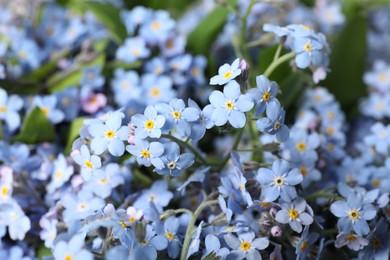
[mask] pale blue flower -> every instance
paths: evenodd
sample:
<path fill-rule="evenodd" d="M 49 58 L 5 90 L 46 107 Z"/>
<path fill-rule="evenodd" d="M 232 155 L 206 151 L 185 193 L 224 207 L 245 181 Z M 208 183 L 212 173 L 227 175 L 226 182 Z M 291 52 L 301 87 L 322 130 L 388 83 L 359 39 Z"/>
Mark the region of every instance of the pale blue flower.
<path fill-rule="evenodd" d="M 234 259 L 257 259 L 262 260 L 261 256 L 258 250 L 263 250 L 269 246 L 269 242 L 268 238 L 264 237 L 259 237 L 255 238 L 255 233 L 253 232 L 240 233 L 238 238 L 231 233 L 224 235 L 224 239 L 227 244 L 232 250 L 229 255 L 234 256 Z"/>
<path fill-rule="evenodd" d="M 166 120 L 164 116 L 160 115 L 157 114 L 157 110 L 152 106 L 147 106 L 144 111 L 144 115 L 138 114 L 132 116 L 131 121 L 135 126 L 136 128 L 134 133 L 136 138 L 144 139 L 148 137 L 155 138 L 159 138 L 161 135 L 161 129 L 164 125 Z"/>
<path fill-rule="evenodd" d="M 281 210 L 277 212 L 275 218 L 279 223 L 286 224 L 288 223 L 293 230 L 298 233 L 302 233 L 302 225 L 307 226 L 313 223 L 313 217 L 309 213 L 305 212 L 307 207 L 306 201 L 302 198 L 298 198 L 290 203 L 284 202 L 280 202 Z"/>
<path fill-rule="evenodd" d="M 33 100 L 32 107 L 33 108 L 35 107 L 33 106 L 38 106 L 46 117 L 47 117 L 49 121 L 55 124 L 59 123 L 64 120 L 65 116 L 63 112 L 56 107 L 57 105 L 57 97 L 53 95 L 48 95 L 50 96 L 39 97 L 41 96 L 35 96 Z"/>
<path fill-rule="evenodd" d="M 121 46 L 117 49 L 116 54 L 116 58 L 119 60 L 129 64 L 134 62 L 140 59 L 146 58 L 150 55 L 150 51 L 146 45 L 146 44 L 143 38 L 139 38 L 135 37 L 136 38 L 127 38 L 125 41 L 124 45 Z"/>
<path fill-rule="evenodd" d="M 129 145 L 125 148 L 129 153 L 135 156 L 136 156 L 137 162 L 141 165 L 148 167 L 152 165 L 158 169 L 161 169 L 165 167 L 164 163 L 161 158 L 161 157 L 164 152 L 164 145 L 158 142 L 153 142 L 149 143 L 147 140 L 135 139 L 134 141 L 134 145 Z"/>
<path fill-rule="evenodd" d="M 267 105 L 266 113 L 267 117 L 258 119 L 256 122 L 256 126 L 259 131 L 269 133 L 267 134 L 276 135 L 277 140 L 281 142 L 285 142 L 289 137 L 289 131 L 288 127 L 284 124 L 285 114 L 284 110 L 277 101 L 272 101 Z"/>
<path fill-rule="evenodd" d="M 159 212 L 162 212 L 163 208 L 167 206 L 170 201 L 173 197 L 173 193 L 168 190 L 168 186 L 166 182 L 162 180 L 159 180 L 154 182 L 150 189 L 145 190 L 141 193 L 143 194 L 137 198 L 133 205 L 138 209 L 146 209 L 150 208 L 149 203 L 152 202 L 154 203 L 156 207 Z"/>
<path fill-rule="evenodd" d="M 164 168 L 160 169 L 154 169 L 155 172 L 162 175 L 169 174 L 173 176 L 179 176 L 183 171 L 191 166 L 194 162 L 194 158 L 195 156 L 191 153 L 184 153 L 180 154 L 180 148 L 178 144 L 173 142 L 168 143 L 164 144 L 165 153 L 160 157 L 164 164 Z"/>
<path fill-rule="evenodd" d="M 64 259 L 69 260 L 67 259 L 78 260 L 93 260 L 94 258 L 92 253 L 85 249 L 82 249 L 84 245 L 85 235 L 86 234 L 79 234 L 74 236 L 67 242 L 66 242 L 62 240 L 58 242 L 55 246 L 53 250 L 53 256 L 57 259 Z"/>
<path fill-rule="evenodd" d="M 73 174 L 73 166 L 69 165 L 68 164 L 64 156 L 65 155 L 59 154 L 57 158 L 54 163 L 54 168 L 52 172 L 52 177 L 50 183 L 46 186 L 49 193 L 52 193 L 57 189 L 63 186 L 63 184 L 69 180 L 71 175 Z"/>
<path fill-rule="evenodd" d="M 214 76 L 210 79 L 210 85 L 223 85 L 236 77 L 241 74 L 241 69 L 239 68 L 239 64 L 240 62 L 238 58 L 230 65 L 226 63 L 220 67 L 218 71 L 218 75 Z"/>
<path fill-rule="evenodd" d="M 73 160 L 79 165 L 81 166 L 81 174 L 84 179 L 84 180 L 88 181 L 93 176 L 97 178 L 101 178 L 104 177 L 104 173 L 101 168 L 102 164 L 101 163 L 101 158 L 96 155 L 91 155 L 89 150 L 87 146 L 86 145 L 82 145 L 79 150 L 73 152 L 72 155 Z"/>
<path fill-rule="evenodd" d="M 7 92 L 4 89 L 0 88 L 0 120 L 4 120 L 9 129 L 9 130 L 13 131 L 15 130 L 20 126 L 21 122 L 20 116 L 18 112 L 23 106 L 23 101 L 19 96 L 15 95 L 8 96 Z"/>
<path fill-rule="evenodd" d="M 24 240 L 26 233 L 30 230 L 31 226 L 31 222 L 29 218 L 25 214 L 22 209 L 16 201 L 11 200 L 9 203 L 0 204 L 0 226 L 8 226 L 8 231 L 9 237 L 13 240 Z"/>
<path fill-rule="evenodd" d="M 255 103 L 256 103 L 256 108 L 255 106 L 254 114 L 255 116 L 259 116 L 265 111 L 266 107 L 267 104 L 271 101 L 275 99 L 278 91 L 278 86 L 276 82 L 269 82 L 269 81 L 264 75 L 256 76 L 256 80 L 257 88 L 253 88 L 248 91 L 248 93 L 252 95 Z"/>

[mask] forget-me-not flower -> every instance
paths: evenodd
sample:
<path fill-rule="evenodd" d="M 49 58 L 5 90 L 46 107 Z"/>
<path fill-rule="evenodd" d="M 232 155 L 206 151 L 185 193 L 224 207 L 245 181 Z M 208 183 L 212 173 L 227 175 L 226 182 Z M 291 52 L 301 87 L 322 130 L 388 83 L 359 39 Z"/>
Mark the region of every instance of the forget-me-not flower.
<path fill-rule="evenodd" d="M 210 103 L 215 109 L 212 115 L 212 120 L 216 126 L 220 126 L 224 125 L 228 121 L 235 128 L 243 128 L 246 122 L 246 117 L 244 113 L 252 109 L 254 104 L 250 95 L 248 94 L 240 95 L 240 86 L 236 81 L 232 81 L 224 87 L 223 93 L 217 90 L 212 92 L 209 98 Z"/>
<path fill-rule="evenodd" d="M 255 233 L 253 232 L 240 233 L 238 238 L 231 233 L 224 235 L 224 239 L 227 244 L 232 250 L 230 254 L 236 258 L 233 259 L 244 259 L 245 257 L 248 259 L 261 259 L 261 256 L 258 250 L 263 250 L 269 246 L 269 240 L 265 237 L 261 237 L 255 238 Z"/>
<path fill-rule="evenodd" d="M 164 144 L 165 153 L 160 157 L 164 164 L 164 168 L 160 169 L 154 169 L 155 172 L 162 175 L 169 174 L 173 176 L 177 176 L 181 174 L 183 170 L 187 169 L 189 167 L 194 163 L 194 158 L 195 156 L 191 153 L 186 153 L 180 154 L 180 148 L 178 144 L 173 142 L 168 143 Z"/>
<path fill-rule="evenodd" d="M 146 45 L 146 44 L 143 38 L 135 37 L 137 38 L 128 38 L 126 39 L 124 44 L 117 49 L 116 53 L 116 57 L 117 59 L 129 64 L 134 62 L 141 58 L 145 58 L 149 56 L 150 55 L 150 51 Z"/>
<path fill-rule="evenodd" d="M 102 178 L 104 177 L 104 173 L 101 168 L 102 164 L 101 163 L 101 158 L 96 155 L 91 155 L 90 151 L 86 145 L 82 145 L 79 150 L 74 151 L 71 156 L 76 163 L 81 166 L 81 174 L 84 180 L 88 181 L 92 176 L 94 176 L 98 178 Z"/>
<path fill-rule="evenodd" d="M 313 223 L 313 217 L 309 213 L 305 212 L 307 207 L 306 201 L 302 198 L 298 198 L 290 203 L 282 202 L 281 204 L 280 202 L 281 210 L 276 213 L 275 219 L 280 223 L 285 224 L 289 223 L 290 227 L 296 232 L 301 233 L 302 231 L 302 225 L 308 226 Z"/>
<path fill-rule="evenodd" d="M 18 112 L 23 106 L 23 101 L 19 96 L 15 95 L 8 96 L 7 92 L 4 89 L 0 88 L 0 120 L 4 120 L 8 126 L 9 130 L 13 131 L 14 130 L 20 126 L 21 122 L 20 116 Z"/>
<path fill-rule="evenodd" d="M 279 102 L 275 100 L 269 103 L 267 107 L 266 112 L 267 117 L 261 118 L 256 121 L 256 126 L 259 131 L 269 133 L 267 134 L 275 135 L 278 141 L 285 142 L 289 137 L 289 131 L 288 127 L 284 124 L 285 114 L 284 109 L 280 106 Z"/>
<path fill-rule="evenodd" d="M 91 260 L 94 258 L 92 253 L 85 249 L 82 249 L 84 245 L 85 235 L 86 234 L 77 234 L 71 238 L 69 242 L 66 242 L 62 240 L 58 242 L 55 246 L 53 250 L 53 255 L 55 259 L 77 260 Z"/>
<path fill-rule="evenodd" d="M 267 104 L 271 101 L 276 98 L 276 95 L 278 91 L 278 86 L 276 82 L 270 82 L 264 75 L 256 76 L 256 80 L 257 88 L 253 88 L 248 91 L 253 97 L 254 101 L 256 105 L 254 112 L 254 116 L 259 116 L 265 111 L 266 107 Z"/>
<path fill-rule="evenodd" d="M 238 58 L 230 65 L 226 63 L 220 67 L 218 71 L 218 75 L 212 77 L 209 84 L 214 85 L 223 85 L 236 77 L 241 74 L 241 69 L 239 68 L 239 64 L 240 62 Z"/>
<path fill-rule="evenodd" d="M 152 165 L 158 169 L 161 169 L 165 167 L 164 163 L 160 157 L 161 157 L 164 152 L 164 145 L 158 142 L 152 142 L 150 143 L 146 140 L 139 139 L 135 139 L 134 141 L 134 145 L 128 145 L 126 148 L 127 151 L 133 155 L 137 157 L 137 162 L 141 165 L 148 167 Z"/>
<path fill-rule="evenodd" d="M 161 135 L 161 129 L 164 125 L 166 120 L 164 116 L 160 115 L 157 114 L 157 110 L 152 106 L 147 106 L 144 111 L 144 115 L 140 114 L 136 114 L 131 118 L 131 122 L 135 125 L 136 128 L 134 134 L 135 132 L 135 137 L 138 138 L 143 139 L 148 137 L 155 138 L 159 138 Z"/>

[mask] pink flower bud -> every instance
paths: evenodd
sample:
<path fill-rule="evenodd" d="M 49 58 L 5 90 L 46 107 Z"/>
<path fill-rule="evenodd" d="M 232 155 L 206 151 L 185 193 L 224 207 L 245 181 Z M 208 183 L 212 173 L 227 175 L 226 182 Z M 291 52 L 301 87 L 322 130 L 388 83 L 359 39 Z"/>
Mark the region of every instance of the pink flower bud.
<path fill-rule="evenodd" d="M 271 228 L 271 232 L 272 236 L 277 237 L 278 237 L 282 236 L 283 232 L 281 228 L 278 226 L 274 226 Z"/>

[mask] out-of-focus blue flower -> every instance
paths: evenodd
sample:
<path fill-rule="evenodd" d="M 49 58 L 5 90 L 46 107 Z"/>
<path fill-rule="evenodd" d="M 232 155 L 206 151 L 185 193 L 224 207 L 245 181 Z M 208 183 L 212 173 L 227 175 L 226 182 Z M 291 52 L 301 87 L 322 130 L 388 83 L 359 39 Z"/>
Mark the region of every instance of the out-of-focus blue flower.
<path fill-rule="evenodd" d="M 148 105 L 152 105 L 161 102 L 168 102 L 178 94 L 173 90 L 172 85 L 172 80 L 170 77 L 163 75 L 157 76 L 151 73 L 142 75 L 142 81 L 143 91 L 142 95 L 146 98 L 142 101 Z"/>
<path fill-rule="evenodd" d="M 187 259 L 193 254 L 199 251 L 200 241 L 200 237 L 202 229 L 202 227 L 204 223 L 204 221 L 201 221 L 198 226 L 197 228 L 197 232 L 192 236 L 192 239 L 189 246 L 188 251 L 186 258 Z"/>
<path fill-rule="evenodd" d="M 14 51 L 15 57 L 19 60 L 22 65 L 28 66 L 29 69 L 34 69 L 38 67 L 41 61 L 41 57 L 39 56 L 42 52 L 39 49 L 38 45 L 33 41 L 27 38 L 24 38 L 17 41 L 12 41 L 12 50 Z"/>
<path fill-rule="evenodd" d="M 254 101 L 256 105 L 254 112 L 254 116 L 259 116 L 265 111 L 267 103 L 268 105 L 269 101 L 271 101 L 275 99 L 278 91 L 278 86 L 276 82 L 269 82 L 269 81 L 264 75 L 256 76 L 256 80 L 257 88 L 250 89 L 248 92 L 249 93 L 253 96 Z"/>
<path fill-rule="evenodd" d="M 386 125 L 386 127 L 382 122 L 378 122 L 373 125 L 372 126 L 370 130 L 371 130 L 372 134 L 366 136 L 364 139 L 365 144 L 369 146 L 373 146 L 377 152 L 386 155 L 389 153 L 390 137 L 390 125 Z"/>
<path fill-rule="evenodd" d="M 278 141 L 285 142 L 289 137 L 289 131 L 288 127 L 284 124 L 285 114 L 284 110 L 277 101 L 273 101 L 268 104 L 266 111 L 267 117 L 261 118 L 256 121 L 256 126 L 259 131 L 269 133 L 267 134 L 275 135 Z"/>
<path fill-rule="evenodd" d="M 88 129 L 90 134 L 93 138 L 91 142 L 91 149 L 95 154 L 100 155 L 108 148 L 109 153 L 115 156 L 120 156 L 124 154 L 125 148 L 123 141 L 127 141 L 129 130 L 127 126 L 122 126 L 122 118 L 121 114 L 117 113 L 113 113 L 104 123 L 98 123 L 89 125 Z"/>
<path fill-rule="evenodd" d="M 375 207 L 371 204 L 363 204 L 363 194 L 356 192 L 351 192 L 346 200 L 340 200 L 333 203 L 330 208 L 331 212 L 337 217 L 339 217 L 338 226 L 341 232 L 345 234 L 353 230 L 356 234 L 360 235 L 364 235 L 369 234 L 370 228 L 366 220 L 370 220 L 375 217 L 377 213 Z"/>
<path fill-rule="evenodd" d="M 301 233 L 302 231 L 302 225 L 308 226 L 313 223 L 313 217 L 309 213 L 305 212 L 307 207 L 306 201 L 302 198 L 298 198 L 290 203 L 282 202 L 281 204 L 280 202 L 281 210 L 277 212 L 275 218 L 279 223 L 286 224 L 288 223 L 292 229 L 296 232 Z"/>
<path fill-rule="evenodd" d="M 214 91 L 210 94 L 209 100 L 211 104 L 215 109 L 213 113 L 211 118 L 215 125 L 220 126 L 224 125 L 228 121 L 232 126 L 236 128 L 243 128 L 246 122 L 246 117 L 244 113 L 249 111 L 254 106 L 251 96 L 248 94 L 240 95 L 240 86 L 236 81 L 232 81 L 224 87 L 223 93 L 219 91 Z"/>
<path fill-rule="evenodd" d="M 383 93 L 389 90 L 390 86 L 390 65 L 381 60 L 378 60 L 374 62 L 373 67 L 373 71 L 366 72 L 364 75 L 364 82 L 370 87 L 374 89 L 378 90 Z"/>
<path fill-rule="evenodd" d="M 168 186 L 166 182 L 162 180 L 161 180 L 154 182 L 150 189 L 146 190 L 143 191 L 141 196 L 137 198 L 138 199 L 134 202 L 134 206 L 138 209 L 148 209 L 149 207 L 149 202 L 153 202 L 160 213 L 161 212 L 162 212 L 163 207 L 166 207 L 171 199 L 173 198 L 173 193 L 168 190 Z"/>
<path fill-rule="evenodd" d="M 65 155 L 59 154 L 54 164 L 54 168 L 52 172 L 52 177 L 50 183 L 46 186 L 49 193 L 53 193 L 56 189 L 61 188 L 64 183 L 68 181 L 70 177 L 73 173 L 73 166 L 67 164 L 66 160 L 64 156 Z"/>
<path fill-rule="evenodd" d="M 164 152 L 164 145 L 158 142 L 153 142 L 149 143 L 147 140 L 135 139 L 134 141 L 134 145 L 129 145 L 125 148 L 129 153 L 135 156 L 136 156 L 137 162 L 141 165 L 148 167 L 152 165 L 158 169 L 161 169 L 165 167 L 164 163 L 161 158 L 161 157 Z"/>
<path fill-rule="evenodd" d="M 153 11 L 149 9 L 142 6 L 137 6 L 132 9 L 133 10 L 127 11 L 122 11 L 121 14 L 122 21 L 124 22 L 126 28 L 129 35 L 134 34 L 134 32 L 138 26 L 142 24 L 151 16 L 152 12 Z"/>
<path fill-rule="evenodd" d="M 178 144 L 173 142 L 168 143 L 164 144 L 165 153 L 160 157 L 164 164 L 164 168 L 160 169 L 154 169 L 155 172 L 162 175 L 169 174 L 173 176 L 179 176 L 182 172 L 184 170 L 191 166 L 194 162 L 194 155 L 191 153 L 186 153 L 180 154 L 180 148 Z"/>
<path fill-rule="evenodd" d="M 241 74 L 241 69 L 239 68 L 239 64 L 240 62 L 238 58 L 230 65 L 228 64 L 227 63 L 221 66 L 218 71 L 218 75 L 212 77 L 210 80 L 209 84 L 212 85 L 223 85 L 227 83 L 231 80 L 235 78 L 239 75 Z"/>
<path fill-rule="evenodd" d="M 103 76 L 101 76 L 101 72 L 102 68 L 99 66 L 93 66 L 87 68 L 83 70 L 83 75 L 80 81 L 80 84 L 84 87 L 88 87 L 95 90 L 100 90 L 104 84 L 105 80 Z"/>
<path fill-rule="evenodd" d="M 40 233 L 40 237 L 43 241 L 44 240 L 45 247 L 50 248 L 52 248 L 54 245 L 55 238 L 57 237 L 57 228 L 56 226 L 58 222 L 56 219 L 50 220 L 46 218 L 42 218 L 40 221 L 40 226 L 42 227 L 42 231 Z"/>
<path fill-rule="evenodd" d="M 146 44 L 143 38 L 139 38 L 135 37 L 136 38 L 127 38 L 125 41 L 124 45 L 120 46 L 117 50 L 116 53 L 116 58 L 126 63 L 130 64 L 140 59 L 146 58 L 150 55 L 150 51 L 146 45 Z"/>
<path fill-rule="evenodd" d="M 220 194 L 218 198 L 220 209 L 221 207 L 221 211 L 226 215 L 226 219 L 228 223 L 230 223 L 233 213 L 233 211 L 227 207 L 227 205 L 224 199 Z"/>
<path fill-rule="evenodd" d="M 245 259 L 243 258 L 252 259 L 261 259 L 261 256 L 258 250 L 263 250 L 269 246 L 269 242 L 268 238 L 264 237 L 260 237 L 256 238 L 254 232 L 247 232 L 239 234 L 238 238 L 231 233 L 224 235 L 224 239 L 227 244 L 232 250 L 229 255 L 232 255 L 236 259 Z M 229 258 L 229 256 L 226 257 Z"/>
<path fill-rule="evenodd" d="M 374 228 L 374 232 L 368 235 L 367 238 L 369 240 L 369 244 L 359 253 L 359 259 L 384 259 L 388 258 L 390 249 L 390 237 L 388 231 L 388 225 L 382 217 L 377 223 Z"/>
<path fill-rule="evenodd" d="M 175 21 L 171 19 L 169 13 L 166 11 L 159 10 L 161 11 L 155 11 L 142 25 L 140 29 L 140 35 L 149 43 L 155 45 L 166 41 L 170 34 L 170 31 L 174 29 Z"/>
<path fill-rule="evenodd" d="M 77 88 L 75 87 L 67 87 L 67 88 L 60 92 L 56 92 L 55 94 L 57 98 L 58 102 L 58 107 L 65 115 L 65 119 L 66 121 L 70 121 L 77 117 L 79 110 L 80 106 L 79 101 L 79 92 Z"/>
<path fill-rule="evenodd" d="M 89 250 L 83 249 L 82 249 L 84 245 L 85 235 L 86 234 L 79 234 L 74 236 L 67 242 L 62 240 L 58 242 L 55 246 L 53 250 L 53 256 L 57 259 L 64 259 L 69 260 L 67 259 L 76 260 L 93 260 L 93 254 L 88 251 Z"/>
<path fill-rule="evenodd" d="M 160 43 L 160 49 L 162 54 L 167 57 L 172 57 L 176 55 L 178 55 L 184 52 L 186 43 L 186 38 L 181 35 L 175 35 L 174 37 L 170 37 L 164 42 Z"/>
<path fill-rule="evenodd" d="M 322 176 L 319 170 L 316 169 L 315 166 L 316 161 L 309 157 L 307 157 L 303 155 L 304 156 L 295 157 L 295 159 L 290 161 L 292 162 L 291 163 L 292 167 L 297 168 L 299 169 L 303 177 L 303 180 L 301 184 L 304 189 L 306 189 L 312 182 L 320 180 Z"/>
<path fill-rule="evenodd" d="M 70 223 L 74 220 L 79 220 L 84 219 L 90 215 L 92 215 L 96 211 L 100 209 L 105 205 L 104 201 L 100 198 L 94 197 L 92 193 L 82 190 L 76 195 L 71 193 L 67 193 L 60 199 L 61 205 L 65 208 L 63 214 L 64 220 L 66 223 Z"/>
<path fill-rule="evenodd" d="M 190 107 L 186 108 L 183 100 L 174 98 L 169 103 L 169 105 L 164 103 L 156 104 L 156 109 L 164 115 L 166 119 L 165 126 L 164 124 L 164 129 L 169 129 L 167 130 L 175 129 L 181 136 L 186 137 L 190 136 L 191 130 L 190 123 L 198 120 L 199 116 L 199 112 L 196 108 Z"/>
<path fill-rule="evenodd" d="M 166 121 L 165 117 L 157 114 L 157 110 L 152 106 L 147 106 L 144 111 L 144 115 L 138 114 L 134 115 L 131 119 L 131 123 L 135 125 L 136 129 L 135 130 L 135 137 L 138 138 L 143 139 L 148 137 L 155 138 L 159 138 L 161 135 L 161 129 L 164 125 Z"/>
<path fill-rule="evenodd" d="M 93 176 L 97 178 L 102 178 L 104 177 L 104 173 L 101 168 L 101 158 L 96 155 L 91 155 L 89 150 L 87 146 L 86 145 L 82 145 L 79 151 L 73 151 L 72 155 L 71 155 L 73 159 L 77 164 L 81 166 L 81 174 L 84 179 L 84 180 L 88 181 Z"/>
<path fill-rule="evenodd" d="M 208 105 L 203 108 L 203 110 L 201 110 L 197 103 L 190 99 L 188 101 L 188 106 L 197 110 L 199 117 L 198 119 L 190 124 L 191 130 L 191 134 L 190 136 L 193 141 L 199 141 L 204 135 L 206 131 L 206 129 L 211 129 L 214 125 L 214 124 L 211 119 L 212 114 L 215 110 L 212 105 Z"/>
<path fill-rule="evenodd" d="M 57 97 L 53 95 L 49 95 L 51 96 L 47 96 L 41 97 L 39 96 L 35 96 L 33 100 L 32 107 L 37 106 L 40 108 L 43 113 L 48 119 L 48 120 L 54 124 L 60 123 L 60 122 L 64 120 L 65 116 L 63 112 L 56 107 L 57 105 Z"/>
<path fill-rule="evenodd" d="M 313 160 L 311 161 L 316 161 L 318 157 L 316 150 L 319 146 L 321 141 L 319 136 L 316 132 L 309 134 L 304 130 L 297 128 L 292 128 L 290 131 L 290 137 L 284 144 L 289 150 L 293 160 L 299 158 L 307 158 Z"/>
<path fill-rule="evenodd" d="M 8 96 L 7 92 L 4 89 L 0 88 L 0 120 L 4 120 L 8 126 L 9 130 L 13 131 L 19 127 L 21 123 L 21 121 L 20 116 L 18 112 L 23 106 L 23 101 L 19 96 L 15 95 Z"/>
<path fill-rule="evenodd" d="M 33 258 L 29 256 L 24 256 L 23 258 L 24 252 L 23 247 L 22 247 L 15 245 L 9 248 L 3 247 L 0 250 L 0 257 L 1 259 L 14 260 L 32 260 Z"/>
<path fill-rule="evenodd" d="M 168 67 L 164 58 L 160 57 L 155 57 L 145 63 L 145 70 L 147 73 L 151 73 L 157 75 L 155 76 L 163 74 L 167 71 Z"/>
<path fill-rule="evenodd" d="M 11 200 L 10 203 L 0 204 L 0 226 L 8 226 L 8 231 L 9 237 L 13 240 L 24 240 L 26 233 L 30 230 L 31 226 L 31 222 L 29 218 L 25 214 L 19 205 L 16 201 Z"/>
<path fill-rule="evenodd" d="M 275 160 L 272 166 L 272 170 L 267 168 L 260 168 L 256 177 L 257 180 L 260 184 L 265 185 L 262 189 L 261 196 L 265 202 L 273 202 L 280 196 L 284 201 L 289 202 L 297 197 L 297 193 L 294 186 L 302 182 L 303 177 L 299 169 L 296 168 L 290 169 L 290 165 L 287 161 L 283 160 Z"/>
<path fill-rule="evenodd" d="M 361 236 L 351 233 L 341 233 L 337 235 L 335 243 L 335 247 L 338 248 L 342 248 L 340 247 L 346 246 L 350 249 L 356 251 L 358 251 L 369 244 L 369 241 L 365 238 Z"/>
<path fill-rule="evenodd" d="M 114 74 L 115 76 L 111 82 L 111 86 L 114 92 L 115 101 L 118 105 L 123 106 L 127 105 L 131 100 L 138 100 L 141 96 L 141 91 L 140 82 L 138 74 L 134 71 L 125 71 L 121 69 L 117 69 Z"/>
<path fill-rule="evenodd" d="M 193 58 L 193 61 L 190 70 L 189 69 L 191 79 L 201 86 L 205 84 L 206 82 L 205 76 L 204 75 L 204 71 L 207 65 L 207 59 L 203 56 L 198 55 Z"/>

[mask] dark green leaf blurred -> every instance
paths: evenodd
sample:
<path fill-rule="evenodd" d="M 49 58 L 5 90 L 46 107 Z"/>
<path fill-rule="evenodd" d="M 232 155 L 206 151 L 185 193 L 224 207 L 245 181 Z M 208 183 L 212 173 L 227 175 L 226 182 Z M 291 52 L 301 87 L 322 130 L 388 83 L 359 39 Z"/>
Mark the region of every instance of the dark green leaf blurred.
<path fill-rule="evenodd" d="M 71 151 L 72 145 L 75 139 L 80 136 L 80 131 L 84 124 L 85 117 L 77 117 L 79 118 L 75 118 L 72 122 L 69 130 L 67 142 L 64 153 L 67 155 L 69 155 L 70 151 Z"/>

